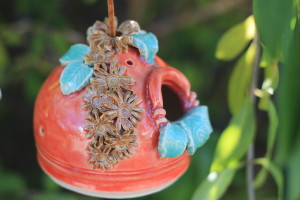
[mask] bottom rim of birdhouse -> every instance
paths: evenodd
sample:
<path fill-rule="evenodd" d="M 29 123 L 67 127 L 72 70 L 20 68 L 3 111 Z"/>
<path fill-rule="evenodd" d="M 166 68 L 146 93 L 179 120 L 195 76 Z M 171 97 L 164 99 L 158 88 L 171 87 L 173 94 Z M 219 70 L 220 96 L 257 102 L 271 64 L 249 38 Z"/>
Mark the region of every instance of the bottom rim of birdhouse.
<path fill-rule="evenodd" d="M 62 187 L 69 190 L 85 195 L 94 197 L 107 198 L 115 199 L 132 198 L 140 197 L 148 195 L 161 191 L 166 188 L 170 186 L 177 181 L 180 177 L 180 176 L 171 181 L 167 183 L 154 188 L 149 189 L 140 191 L 132 192 L 102 192 L 87 190 L 70 185 L 63 182 L 53 177 L 48 174 L 53 181 Z"/>
<path fill-rule="evenodd" d="M 148 195 L 160 191 L 174 183 L 188 168 L 190 161 L 190 156 L 185 153 L 177 158 L 168 159 L 168 162 L 162 165 L 157 165 L 151 168 L 142 170 L 138 169 L 130 171 L 120 171 L 104 172 L 84 169 L 70 166 L 66 167 L 61 163 L 55 162 L 50 158 L 44 155 L 39 151 L 37 155 L 39 164 L 45 173 L 59 185 L 65 188 L 75 192 L 90 196 L 106 198 L 113 198 L 117 199 L 138 197 Z"/>

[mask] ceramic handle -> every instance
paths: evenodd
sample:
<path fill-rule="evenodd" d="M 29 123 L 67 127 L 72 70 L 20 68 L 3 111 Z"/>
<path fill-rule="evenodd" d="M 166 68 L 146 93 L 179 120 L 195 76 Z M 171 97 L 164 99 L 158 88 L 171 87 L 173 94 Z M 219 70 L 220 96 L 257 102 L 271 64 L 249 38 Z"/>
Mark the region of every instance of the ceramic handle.
<path fill-rule="evenodd" d="M 156 121 L 157 126 L 159 127 L 169 121 L 165 118 L 166 112 L 163 107 L 162 86 L 166 85 L 176 93 L 180 99 L 183 106 L 184 111 L 186 111 L 194 106 L 194 102 L 190 102 L 190 84 L 186 77 L 179 71 L 171 67 L 158 67 L 151 73 L 148 85 L 148 92 L 150 100 L 153 110 L 153 116 Z M 193 96 L 194 99 L 194 95 Z"/>
<path fill-rule="evenodd" d="M 207 106 L 198 106 L 199 104 L 196 93 L 190 91 L 190 84 L 186 77 L 179 71 L 171 67 L 162 67 L 154 70 L 150 76 L 148 88 L 149 96 L 153 109 L 154 107 L 153 115 L 160 132 L 158 148 L 161 157 L 176 157 L 181 155 L 187 148 L 189 154 L 194 154 L 196 150 L 206 142 L 212 130 L 208 115 Z M 176 93 L 180 99 L 185 113 L 180 119 L 174 122 L 169 122 L 166 118 L 166 112 L 163 107 L 162 85 L 166 85 Z"/>

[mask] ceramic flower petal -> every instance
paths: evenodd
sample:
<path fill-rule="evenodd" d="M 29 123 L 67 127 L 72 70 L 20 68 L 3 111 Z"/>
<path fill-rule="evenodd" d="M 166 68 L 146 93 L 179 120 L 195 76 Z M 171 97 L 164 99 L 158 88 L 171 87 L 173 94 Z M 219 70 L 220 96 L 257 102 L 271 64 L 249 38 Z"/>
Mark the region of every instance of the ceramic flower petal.
<path fill-rule="evenodd" d="M 200 106 L 187 111 L 182 118 L 174 122 L 169 123 L 164 127 L 160 131 L 159 145 L 158 149 L 162 157 L 176 157 L 182 154 L 187 146 L 189 154 L 194 154 L 197 148 L 201 146 L 208 140 L 209 136 L 212 131 L 212 128 L 210 123 L 208 114 L 208 110 L 206 106 Z"/>
<path fill-rule="evenodd" d="M 59 60 L 61 64 L 66 66 L 72 62 L 82 60 L 84 56 L 88 54 L 91 50 L 87 45 L 81 44 L 76 44 L 72 46 L 71 47 L 67 52 L 67 53 L 62 56 Z"/>
<path fill-rule="evenodd" d="M 60 77 L 60 82 L 61 90 L 64 95 L 68 95 L 74 92 L 79 91 L 86 86 L 89 82 L 93 74 L 93 68 L 92 68 L 87 65 L 81 60 L 73 62 L 67 65 L 67 66 L 63 71 Z"/>
<path fill-rule="evenodd" d="M 154 58 L 156 54 L 158 51 L 158 41 L 155 35 L 151 33 L 146 33 L 143 31 L 139 32 L 141 33 L 130 35 L 134 38 L 133 41 L 133 46 L 139 49 L 140 54 L 142 59 L 149 63 L 153 63 L 154 62 Z"/>

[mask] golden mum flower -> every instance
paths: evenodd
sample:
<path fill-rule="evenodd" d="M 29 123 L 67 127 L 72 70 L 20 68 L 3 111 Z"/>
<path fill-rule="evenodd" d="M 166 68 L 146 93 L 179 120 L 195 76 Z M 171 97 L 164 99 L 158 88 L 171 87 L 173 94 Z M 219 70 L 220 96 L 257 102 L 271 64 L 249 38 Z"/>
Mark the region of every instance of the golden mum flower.
<path fill-rule="evenodd" d="M 115 18 L 116 37 L 111 37 L 109 33 L 109 22 L 108 18 L 105 18 L 104 22 L 98 21 L 97 20 L 93 26 L 89 28 L 87 33 L 88 35 L 87 39 L 91 47 L 92 46 L 97 46 L 100 48 L 110 50 L 114 49 L 118 53 L 128 49 L 128 45 L 130 45 L 133 43 L 133 39 L 130 35 L 134 33 L 138 33 L 140 31 L 140 27 L 138 23 L 132 20 L 130 20 L 123 22 L 117 29 L 117 19 Z"/>
<path fill-rule="evenodd" d="M 116 62 L 115 52 L 113 51 L 107 51 L 96 46 L 93 46 L 91 51 L 85 56 L 84 57 L 85 64 L 92 65 L 94 65 L 95 70 L 96 69 L 100 67 L 100 65 L 102 65 L 106 63 L 109 63 Z"/>
<path fill-rule="evenodd" d="M 110 99 L 106 97 L 109 95 L 105 93 L 101 93 L 101 92 L 97 90 L 97 88 L 91 85 L 91 86 L 86 87 L 86 91 L 83 96 L 84 103 L 83 108 L 88 110 L 88 112 L 97 113 L 97 111 L 103 112 L 104 110 L 105 112 L 104 105 L 108 103 L 109 103 Z"/>
<path fill-rule="evenodd" d="M 121 91 L 117 91 L 118 95 L 112 94 L 109 96 L 114 100 L 108 104 L 104 105 L 107 107 L 108 111 L 103 112 L 111 119 L 115 119 L 116 117 L 116 121 L 115 125 L 117 129 L 117 131 L 121 131 L 121 126 L 124 130 L 128 130 L 133 128 L 137 126 L 138 124 L 138 120 L 142 119 L 141 114 L 142 111 L 143 113 L 143 109 L 139 107 L 136 106 L 141 103 L 140 99 L 136 97 L 136 95 L 131 92 L 128 91 L 124 96 Z"/>
<path fill-rule="evenodd" d="M 125 66 L 121 66 L 117 63 L 112 63 L 109 67 L 109 73 L 106 65 L 103 65 L 103 68 L 96 69 L 94 72 L 95 76 L 91 80 L 91 84 L 92 84 L 98 87 L 98 90 L 102 91 L 103 93 L 107 91 L 108 90 L 112 91 L 121 90 L 121 88 L 123 88 L 127 90 L 132 90 L 131 86 L 135 84 L 135 83 L 134 79 L 128 76 L 124 76 L 125 70 L 126 72 L 126 68 Z"/>
<path fill-rule="evenodd" d="M 111 169 L 112 165 L 117 164 L 118 160 L 117 161 L 116 157 L 109 155 L 109 150 L 102 145 L 104 144 L 100 144 L 99 146 L 94 145 L 90 146 L 88 146 L 88 149 L 87 154 L 91 156 L 90 160 L 88 162 L 89 164 L 93 164 L 93 168 L 96 169 L 98 168 L 102 170 L 103 171 L 106 169 Z"/>
<path fill-rule="evenodd" d="M 88 118 L 85 121 L 85 126 L 84 128 L 87 132 L 86 138 L 96 137 L 98 136 L 103 139 L 103 137 L 107 137 L 107 133 L 109 133 L 113 134 L 113 131 L 115 128 L 113 124 L 113 121 L 107 118 L 103 115 L 100 118 L 98 114 L 93 115 L 91 113 Z"/>
<path fill-rule="evenodd" d="M 112 149 L 111 154 L 113 156 L 115 156 L 121 159 L 122 159 L 125 157 L 123 156 L 130 157 L 130 154 L 133 154 L 132 147 L 137 147 L 138 145 L 136 141 L 137 137 L 134 133 L 134 131 L 133 130 L 129 130 L 124 132 L 122 133 L 124 134 L 116 134 L 115 137 L 108 138 L 108 139 L 109 140 L 105 141 L 106 147 L 110 148 Z"/>

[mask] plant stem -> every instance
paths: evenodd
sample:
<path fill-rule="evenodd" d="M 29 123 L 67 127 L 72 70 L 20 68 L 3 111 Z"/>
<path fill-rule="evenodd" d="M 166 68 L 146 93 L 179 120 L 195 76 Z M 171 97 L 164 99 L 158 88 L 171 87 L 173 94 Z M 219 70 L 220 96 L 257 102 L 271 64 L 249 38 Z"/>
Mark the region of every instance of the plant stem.
<path fill-rule="evenodd" d="M 247 157 L 247 179 L 248 195 L 248 199 L 251 200 L 255 200 L 255 192 L 253 184 L 254 174 L 254 168 L 253 161 L 255 157 L 255 152 L 254 141 L 249 147 Z M 258 72 L 260 60 L 261 53 L 260 46 L 258 38 L 258 36 L 256 35 L 253 42 L 254 42 L 256 51 L 255 54 L 255 59 L 253 65 L 252 80 L 251 85 L 251 89 L 250 94 L 253 105 L 255 105 L 256 96 L 254 95 L 254 91 L 257 87 L 258 76 Z"/>
<path fill-rule="evenodd" d="M 115 25 L 115 21 L 114 6 L 114 0 L 109 0 L 107 1 L 108 7 L 108 11 L 109 25 L 110 35 L 111 37 L 115 37 L 116 36 Z"/>

